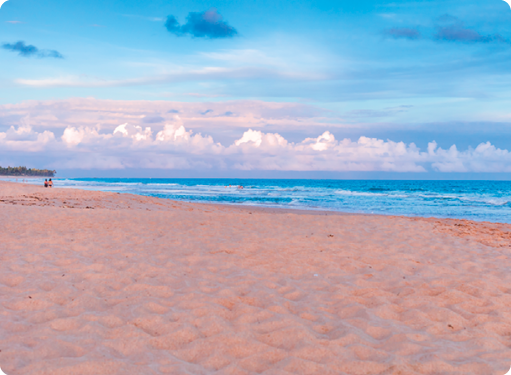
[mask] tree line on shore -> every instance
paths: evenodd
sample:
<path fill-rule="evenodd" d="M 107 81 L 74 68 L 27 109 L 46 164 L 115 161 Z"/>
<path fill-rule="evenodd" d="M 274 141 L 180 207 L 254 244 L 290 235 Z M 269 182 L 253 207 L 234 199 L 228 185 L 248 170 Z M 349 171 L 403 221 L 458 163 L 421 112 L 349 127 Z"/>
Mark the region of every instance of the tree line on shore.
<path fill-rule="evenodd" d="M 10 167 L 4 168 L 0 166 L 0 176 L 34 176 L 49 177 L 53 177 L 57 172 L 54 170 L 42 169 L 38 169 L 22 167 Z"/>

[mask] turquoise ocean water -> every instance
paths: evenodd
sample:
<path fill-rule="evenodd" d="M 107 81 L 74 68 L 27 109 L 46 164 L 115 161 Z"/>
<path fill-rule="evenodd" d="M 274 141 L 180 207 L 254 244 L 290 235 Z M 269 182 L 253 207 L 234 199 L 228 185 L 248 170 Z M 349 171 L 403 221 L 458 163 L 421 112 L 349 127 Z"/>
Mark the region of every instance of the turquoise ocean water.
<path fill-rule="evenodd" d="M 137 194 L 184 201 L 243 205 L 366 213 L 468 219 L 480 221 L 511 223 L 511 182 L 505 181 L 397 181 L 367 180 L 292 180 L 258 179 L 127 179 L 86 178 L 82 179 L 54 179 L 56 186 L 63 187 Z M 31 179 L 30 183 L 41 184 L 44 179 Z M 240 184 L 245 189 L 237 189 Z"/>

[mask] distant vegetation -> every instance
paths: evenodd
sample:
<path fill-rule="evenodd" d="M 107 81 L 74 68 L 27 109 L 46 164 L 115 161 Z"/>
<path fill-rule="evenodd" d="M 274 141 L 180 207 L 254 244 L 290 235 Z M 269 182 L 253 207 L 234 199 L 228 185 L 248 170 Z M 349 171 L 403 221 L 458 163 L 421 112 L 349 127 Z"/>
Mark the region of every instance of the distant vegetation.
<path fill-rule="evenodd" d="M 52 177 L 56 174 L 56 170 L 51 170 L 43 169 L 44 170 L 22 167 L 12 167 L 2 168 L 0 165 L 0 176 L 33 176 Z"/>

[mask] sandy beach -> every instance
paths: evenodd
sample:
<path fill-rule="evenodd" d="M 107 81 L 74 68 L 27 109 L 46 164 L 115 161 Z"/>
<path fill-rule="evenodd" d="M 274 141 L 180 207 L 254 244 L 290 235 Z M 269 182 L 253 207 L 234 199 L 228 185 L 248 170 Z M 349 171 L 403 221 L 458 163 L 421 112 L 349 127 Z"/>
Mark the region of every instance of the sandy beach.
<path fill-rule="evenodd" d="M 134 195 L 42 187 L 0 181 L 0 366 L 7 375 L 210 374 L 340 374 L 361 375 L 384 374 L 505 374 L 511 365 L 511 225 L 432 219 L 270 210 L 187 203 Z"/>

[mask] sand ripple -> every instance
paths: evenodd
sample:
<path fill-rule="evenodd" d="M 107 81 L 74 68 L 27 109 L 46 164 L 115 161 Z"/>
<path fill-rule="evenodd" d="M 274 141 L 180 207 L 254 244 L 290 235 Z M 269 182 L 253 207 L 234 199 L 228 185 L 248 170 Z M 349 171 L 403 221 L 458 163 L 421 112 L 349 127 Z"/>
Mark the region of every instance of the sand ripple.
<path fill-rule="evenodd" d="M 27 187 L 0 182 L 0 366 L 9 375 L 194 374 L 504 374 L 511 365 L 511 267 L 506 240 L 509 227 L 464 222 L 353 215 L 306 215 L 188 204 L 127 195 Z"/>

